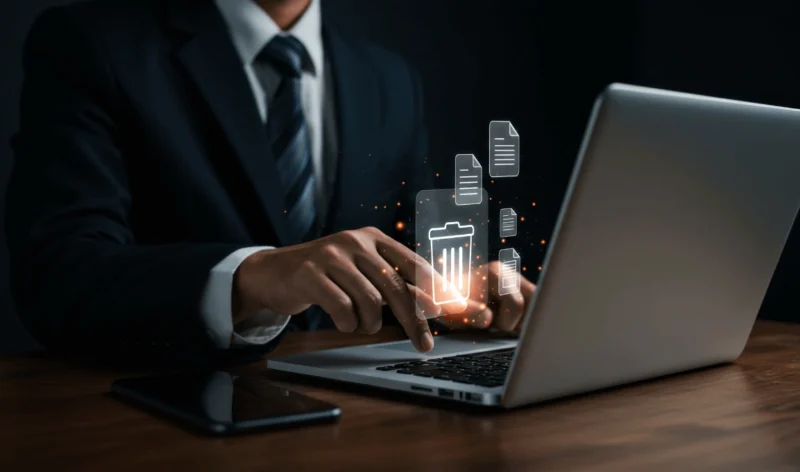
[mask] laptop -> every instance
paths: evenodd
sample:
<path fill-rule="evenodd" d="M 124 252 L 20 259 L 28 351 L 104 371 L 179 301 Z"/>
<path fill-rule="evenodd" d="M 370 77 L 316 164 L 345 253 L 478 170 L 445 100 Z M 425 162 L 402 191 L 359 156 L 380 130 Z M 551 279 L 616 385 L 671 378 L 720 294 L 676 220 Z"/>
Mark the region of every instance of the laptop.
<path fill-rule="evenodd" d="M 800 110 L 612 83 L 596 100 L 541 272 L 535 297 L 530 301 L 519 339 L 500 338 L 478 333 L 460 333 L 438 336 L 433 351 L 418 354 L 408 340 L 305 353 L 269 359 L 269 369 L 476 404 L 509 408 L 634 382 L 735 360 L 743 350 L 800 205 Z"/>

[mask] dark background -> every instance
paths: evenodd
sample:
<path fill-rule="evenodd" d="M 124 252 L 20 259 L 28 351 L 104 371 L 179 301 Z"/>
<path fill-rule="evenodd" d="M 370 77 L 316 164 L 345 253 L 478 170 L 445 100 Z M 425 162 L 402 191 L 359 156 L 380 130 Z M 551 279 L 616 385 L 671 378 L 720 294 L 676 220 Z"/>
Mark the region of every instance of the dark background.
<path fill-rule="evenodd" d="M 539 241 L 549 239 L 593 100 L 606 84 L 616 81 L 800 108 L 800 65 L 797 60 L 800 35 L 797 26 L 800 7 L 788 1 L 735 2 L 674 0 L 670 2 L 623 1 L 607 2 L 420 0 L 323 0 L 323 17 L 404 55 L 421 73 L 425 88 L 432 161 L 440 175 L 440 188 L 452 185 L 452 157 L 459 152 L 474 153 L 486 165 L 488 121 L 495 119 L 510 119 L 521 136 L 523 159 L 519 178 L 494 184 L 484 175 L 495 212 L 501 200 L 526 218 L 519 229 L 526 234 L 524 247 L 517 244 L 529 277 L 535 279 L 545 250 Z M 20 47 L 31 21 L 43 7 L 64 2 L 55 0 L 4 0 L 0 14 L 0 189 L 4 189 L 12 158 L 6 141 L 17 125 L 17 99 L 21 82 Z M 800 321 L 800 304 L 790 289 L 800 283 L 796 267 L 800 254 L 800 230 L 794 230 L 761 311 L 761 318 Z M 15 317 L 8 290 L 7 255 L 4 237 L 0 235 L 0 351 L 23 349 L 33 345 Z"/>

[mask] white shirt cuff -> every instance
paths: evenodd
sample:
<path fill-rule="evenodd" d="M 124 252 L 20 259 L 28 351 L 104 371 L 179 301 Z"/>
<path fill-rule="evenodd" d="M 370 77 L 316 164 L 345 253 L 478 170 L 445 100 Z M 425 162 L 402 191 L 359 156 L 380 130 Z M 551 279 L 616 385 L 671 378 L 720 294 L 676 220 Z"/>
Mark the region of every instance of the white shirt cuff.
<path fill-rule="evenodd" d="M 268 246 L 241 248 L 232 253 L 212 268 L 202 298 L 200 312 L 208 333 L 216 346 L 221 349 L 227 349 L 231 347 L 231 337 L 234 345 L 263 345 L 276 338 L 289 322 L 290 316 L 277 315 L 266 310 L 258 312 L 247 320 L 237 325 L 235 333 L 232 318 L 231 300 L 232 296 L 234 274 L 242 262 L 251 255 L 259 251 L 275 248 Z"/>

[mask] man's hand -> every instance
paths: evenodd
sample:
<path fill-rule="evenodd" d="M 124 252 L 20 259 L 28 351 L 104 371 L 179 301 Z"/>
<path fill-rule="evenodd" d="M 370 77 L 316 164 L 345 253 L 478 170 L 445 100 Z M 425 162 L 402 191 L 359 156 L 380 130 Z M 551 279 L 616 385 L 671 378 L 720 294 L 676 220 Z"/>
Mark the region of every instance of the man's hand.
<path fill-rule="evenodd" d="M 474 300 L 469 300 L 464 304 L 453 304 L 443 305 L 442 316 L 436 320 L 449 328 L 457 329 L 461 327 L 478 328 L 486 328 L 493 327 L 508 333 L 517 333 L 520 328 L 525 313 L 534 293 L 536 286 L 524 277 L 520 276 L 520 292 L 501 296 L 498 291 L 500 272 L 502 267 L 499 261 L 492 261 L 488 266 L 489 303 L 485 304 Z"/>
<path fill-rule="evenodd" d="M 364 229 L 345 231 L 307 243 L 288 247 L 261 251 L 249 256 L 239 267 L 234 278 L 234 322 L 241 321 L 261 309 L 267 309 L 277 314 L 292 315 L 300 313 L 312 305 L 318 305 L 330 315 L 338 330 L 344 332 L 356 331 L 373 334 L 380 330 L 382 323 L 382 304 L 386 302 L 417 349 L 424 352 L 433 348 L 434 341 L 425 318 L 417 314 L 416 303 L 423 305 L 423 312 L 439 312 L 438 308 L 424 291 L 413 284 L 417 273 L 431 274 L 432 268 L 423 258 L 375 228 Z"/>

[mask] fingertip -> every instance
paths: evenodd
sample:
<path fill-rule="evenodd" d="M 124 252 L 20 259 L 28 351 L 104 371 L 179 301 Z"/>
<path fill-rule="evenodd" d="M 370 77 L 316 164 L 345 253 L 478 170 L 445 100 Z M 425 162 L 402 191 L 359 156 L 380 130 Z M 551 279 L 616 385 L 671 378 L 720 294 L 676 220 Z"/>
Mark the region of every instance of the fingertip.
<path fill-rule="evenodd" d="M 522 278 L 521 277 L 520 284 L 520 290 L 523 294 L 524 295 L 529 294 L 534 292 L 536 288 L 536 285 L 532 282 L 526 279 Z"/>
<path fill-rule="evenodd" d="M 425 332 L 422 337 L 421 343 L 420 348 L 421 346 L 421 352 L 427 352 L 433 349 L 434 343 L 433 337 L 430 332 Z"/>
<path fill-rule="evenodd" d="M 424 314 L 426 318 L 432 318 L 439 317 L 442 313 L 442 306 L 437 304 L 429 297 L 426 295 L 423 297 L 418 297 L 417 302 L 418 308 L 420 308 Z"/>
<path fill-rule="evenodd" d="M 447 308 L 446 313 L 449 314 L 456 314 L 464 312 L 468 307 L 468 302 L 465 298 L 465 300 L 458 301 L 446 304 Z"/>
<path fill-rule="evenodd" d="M 493 320 L 493 312 L 488 308 L 480 314 L 478 318 L 480 326 L 484 328 L 488 328 L 492 324 Z"/>
<path fill-rule="evenodd" d="M 431 318 L 437 318 L 441 316 L 442 314 L 442 308 L 440 305 L 432 304 L 429 307 L 429 311 L 427 312 L 431 313 Z"/>

